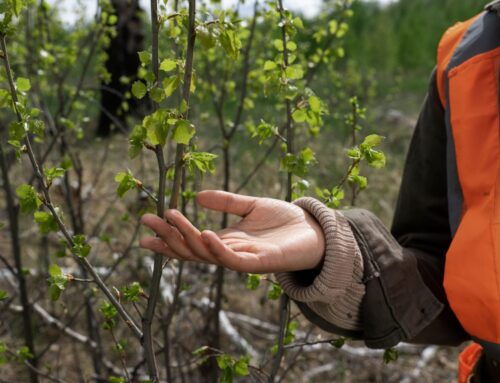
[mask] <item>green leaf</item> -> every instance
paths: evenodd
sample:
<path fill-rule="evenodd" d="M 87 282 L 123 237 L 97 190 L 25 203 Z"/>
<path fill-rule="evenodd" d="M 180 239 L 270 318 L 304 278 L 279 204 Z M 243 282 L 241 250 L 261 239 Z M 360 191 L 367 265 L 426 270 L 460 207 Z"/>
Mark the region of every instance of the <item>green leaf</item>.
<path fill-rule="evenodd" d="M 163 87 L 166 97 L 168 97 L 172 95 L 174 91 L 179 87 L 180 81 L 179 76 L 175 75 L 164 79 L 162 82 Z"/>
<path fill-rule="evenodd" d="M 165 93 L 163 89 L 156 87 L 155 87 L 150 90 L 150 96 L 153 101 L 159 104 L 160 103 L 166 98 Z"/>
<path fill-rule="evenodd" d="M 109 330 L 113 328 L 116 324 L 116 319 L 115 319 L 118 313 L 116 308 L 110 303 L 106 301 L 101 304 L 99 311 L 103 314 L 105 321 L 103 324 L 103 329 Z"/>
<path fill-rule="evenodd" d="M 5 343 L 1 342 L 0 343 L 0 366 L 7 363 L 9 361 L 7 355 L 7 346 Z"/>
<path fill-rule="evenodd" d="M 167 59 L 166 59 L 161 62 L 159 69 L 166 72 L 169 72 L 177 68 L 177 64 L 175 60 Z"/>
<path fill-rule="evenodd" d="M 50 213 L 42 211 L 35 211 L 34 215 L 34 219 L 35 221 L 39 226 L 39 228 L 42 234 L 46 234 L 52 232 L 54 232 L 58 230 L 58 226 L 56 221 L 53 215 Z"/>
<path fill-rule="evenodd" d="M 36 119 L 31 119 L 27 121 L 29 133 L 30 132 L 34 134 L 39 137 L 43 137 L 44 136 L 45 128 L 45 124 L 42 120 Z"/>
<path fill-rule="evenodd" d="M 52 277 L 58 277 L 63 275 L 62 271 L 58 265 L 56 264 L 52 264 L 49 268 L 49 275 Z"/>
<path fill-rule="evenodd" d="M 44 174 L 48 184 L 51 184 L 53 181 L 55 179 L 63 176 L 65 172 L 65 169 L 60 167 L 55 167 L 49 168 L 45 167 L 44 170 Z"/>
<path fill-rule="evenodd" d="M 275 39 L 273 42 L 274 47 L 278 50 L 278 51 L 283 52 L 284 48 L 283 41 L 280 39 Z"/>
<path fill-rule="evenodd" d="M 285 73 L 288 79 L 295 80 L 297 80 L 303 78 L 304 74 L 303 70 L 301 66 L 297 64 L 298 65 L 293 65 L 289 66 L 285 69 Z"/>
<path fill-rule="evenodd" d="M 212 174 L 215 170 L 213 162 L 217 156 L 217 155 L 211 153 L 205 152 L 187 152 L 184 157 L 184 161 L 185 165 L 192 174 L 195 168 L 199 170 L 200 172 L 204 173 L 208 170 Z"/>
<path fill-rule="evenodd" d="M 274 282 L 268 292 L 268 295 L 267 295 L 269 299 L 274 300 L 279 299 L 282 293 L 282 289 L 279 284 L 275 283 Z"/>
<path fill-rule="evenodd" d="M 17 354 L 21 361 L 25 361 L 33 358 L 33 354 L 32 354 L 27 346 L 22 346 L 17 352 Z"/>
<path fill-rule="evenodd" d="M 234 31 L 226 28 L 221 33 L 219 37 L 222 46 L 226 52 L 226 54 L 234 60 L 238 59 L 241 47 L 241 42 Z"/>
<path fill-rule="evenodd" d="M 175 127 L 173 131 L 172 138 L 177 143 L 186 145 L 190 143 L 191 138 L 195 135 L 196 131 L 195 127 L 187 120 L 182 119 L 177 121 Z"/>
<path fill-rule="evenodd" d="M 399 354 L 398 350 L 397 350 L 393 348 L 389 348 L 384 351 L 384 353 L 383 357 L 384 363 L 388 364 L 392 362 L 397 361 Z"/>
<path fill-rule="evenodd" d="M 168 111 L 163 109 L 159 109 L 150 115 L 145 117 L 143 121 L 143 126 L 146 131 L 146 135 L 148 139 L 152 145 L 159 145 L 163 147 L 165 145 L 168 133 L 170 128 L 169 115 Z"/>
<path fill-rule="evenodd" d="M 249 362 L 249 358 L 247 357 L 241 357 L 234 365 L 234 371 L 235 375 L 242 377 L 243 376 L 248 376 L 249 374 L 249 370 L 248 366 Z"/>
<path fill-rule="evenodd" d="M 88 256 L 91 250 L 91 246 L 86 242 L 86 237 L 83 235 L 76 235 L 74 236 L 73 237 L 73 241 L 72 252 L 77 256 L 81 258 L 84 258 Z"/>
<path fill-rule="evenodd" d="M 223 370 L 229 367 L 230 368 L 232 368 L 234 362 L 232 357 L 229 355 L 224 353 L 224 354 L 217 356 L 216 361 L 219 368 L 219 369 Z"/>
<path fill-rule="evenodd" d="M 369 152 L 365 153 L 365 156 L 369 166 L 375 168 L 379 169 L 385 167 L 386 163 L 386 158 L 383 152 L 375 150 L 370 150 Z"/>
<path fill-rule="evenodd" d="M 115 177 L 115 181 L 118 182 L 117 193 L 120 198 L 121 198 L 130 190 L 136 188 L 139 184 L 141 182 L 134 178 L 134 177 L 130 170 L 126 171 L 128 172 L 121 172 L 117 173 Z"/>
<path fill-rule="evenodd" d="M 380 145 L 382 141 L 383 137 L 379 135 L 375 134 L 370 135 L 366 136 L 362 144 L 360 145 L 364 148 L 372 148 Z"/>
<path fill-rule="evenodd" d="M 139 300 L 140 296 L 144 294 L 144 291 L 139 283 L 140 282 L 134 282 L 128 286 L 123 287 L 122 290 L 123 296 L 126 301 L 131 302 L 136 302 Z"/>
<path fill-rule="evenodd" d="M 132 93 L 137 99 L 141 99 L 146 95 L 147 91 L 146 85 L 141 81 L 135 81 L 132 86 L 132 90 L 131 88 Z"/>
<path fill-rule="evenodd" d="M 292 51 L 292 52 L 296 50 L 297 48 L 297 44 L 293 41 L 288 41 L 287 44 L 287 49 L 288 51 Z"/>
<path fill-rule="evenodd" d="M 135 125 L 129 137 L 129 149 L 128 154 L 131 159 L 135 158 L 142 150 L 147 133 L 146 129 L 141 125 Z"/>
<path fill-rule="evenodd" d="M 307 117 L 307 112 L 301 109 L 297 109 L 292 113 L 292 117 L 295 122 L 300 123 L 306 121 Z"/>
<path fill-rule="evenodd" d="M 2 301 L 8 298 L 8 294 L 7 291 L 1 290 L 0 291 L 0 301 Z"/>
<path fill-rule="evenodd" d="M 329 27 L 329 33 L 331 34 L 335 34 L 337 32 L 338 28 L 338 24 L 337 20 L 331 20 L 328 25 Z"/>
<path fill-rule="evenodd" d="M 122 377 L 110 376 L 109 379 L 109 383 L 125 383 L 126 381 L 124 377 Z"/>
<path fill-rule="evenodd" d="M 309 99 L 309 105 L 312 111 L 316 113 L 320 113 L 321 111 L 321 102 L 319 98 L 315 96 L 311 96 Z"/>
<path fill-rule="evenodd" d="M 21 77 L 18 77 L 16 80 L 16 89 L 19 91 L 26 92 L 30 90 L 31 88 L 31 84 L 29 79 Z"/>
<path fill-rule="evenodd" d="M 39 198 L 38 194 L 35 189 L 31 185 L 23 184 L 16 189 L 16 194 L 19 200 L 21 212 L 25 214 L 30 214 L 37 210 L 42 204 L 42 200 Z"/>
<path fill-rule="evenodd" d="M 27 124 L 24 122 L 16 122 L 18 121 L 10 123 L 8 129 L 9 140 L 13 141 L 17 141 L 19 142 L 23 140 L 26 135 L 27 131 Z"/>
<path fill-rule="evenodd" d="M 50 286 L 49 287 L 49 294 L 51 299 L 55 301 L 58 300 L 61 294 L 66 288 L 68 281 L 68 276 L 63 274 L 61 268 L 56 264 L 52 264 L 49 268 L 49 276 L 50 274 L 49 282 Z"/>
<path fill-rule="evenodd" d="M 263 120 L 262 120 L 260 124 L 254 129 L 252 129 L 252 138 L 257 137 L 258 137 L 259 145 L 260 145 L 267 139 L 278 134 L 278 127 L 275 126 L 268 123 Z"/>
<path fill-rule="evenodd" d="M 259 287 L 261 280 L 262 276 L 258 274 L 254 274 L 250 273 L 247 275 L 246 288 L 250 290 L 255 290 Z"/>
<path fill-rule="evenodd" d="M 25 4 L 25 0 L 10 0 L 12 4 L 12 10 L 16 17 L 19 17 L 21 11 Z"/>
<path fill-rule="evenodd" d="M 151 61 L 151 53 L 147 51 L 140 51 L 142 52 L 138 52 L 139 59 L 143 67 L 144 66 L 148 66 Z"/>
<path fill-rule="evenodd" d="M 345 343 L 346 339 L 341 337 L 342 338 L 338 338 L 330 342 L 331 345 L 336 348 L 339 349 L 343 347 Z"/>
<path fill-rule="evenodd" d="M 269 71 L 273 70 L 277 68 L 277 64 L 273 61 L 267 60 L 264 64 L 264 71 Z"/>

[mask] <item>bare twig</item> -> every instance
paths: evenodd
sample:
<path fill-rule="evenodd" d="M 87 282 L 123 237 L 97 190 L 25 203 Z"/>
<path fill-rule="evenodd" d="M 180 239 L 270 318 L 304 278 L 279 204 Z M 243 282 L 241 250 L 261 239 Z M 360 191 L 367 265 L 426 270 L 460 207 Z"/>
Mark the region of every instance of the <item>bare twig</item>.
<path fill-rule="evenodd" d="M 24 138 L 27 153 L 31 164 L 39 183 L 42 192 L 44 204 L 52 215 L 59 229 L 66 240 L 69 248 L 72 250 L 75 244 L 65 225 L 59 216 L 53 204 L 42 172 L 33 152 L 29 135 Z M 137 338 L 142 338 L 142 332 L 132 318 L 107 287 L 88 260 L 87 258 L 81 258 L 72 251 L 73 256 L 77 261 L 81 262 L 101 290 L 117 310 L 118 313 L 129 327 Z M 5 35 L 0 35 L 0 41 L 1 47 L 4 54 L 3 60 L 9 84 L 11 95 L 14 102 L 15 111 L 19 122 L 23 121 L 21 114 L 17 106 L 18 99 L 9 60 L 8 52 L 7 52 Z"/>
<path fill-rule="evenodd" d="M 14 260 L 17 271 L 15 275 L 18 281 L 21 301 L 23 308 L 23 324 L 24 340 L 31 353 L 35 355 L 33 332 L 31 316 L 31 308 L 28 296 L 26 281 L 23 271 L 23 266 L 21 250 L 21 245 L 19 237 L 19 208 L 15 203 L 12 189 L 10 183 L 10 179 L 5 159 L 2 143 L 0 141 L 0 167 L 2 174 L 3 187 L 6 195 L 7 209 L 9 220 L 9 226 L 11 238 L 11 243 Z M 38 382 L 38 377 L 36 373 L 30 369 L 30 379 L 32 383 Z M 33 367 L 37 368 L 37 358 L 32 358 L 28 361 Z"/>

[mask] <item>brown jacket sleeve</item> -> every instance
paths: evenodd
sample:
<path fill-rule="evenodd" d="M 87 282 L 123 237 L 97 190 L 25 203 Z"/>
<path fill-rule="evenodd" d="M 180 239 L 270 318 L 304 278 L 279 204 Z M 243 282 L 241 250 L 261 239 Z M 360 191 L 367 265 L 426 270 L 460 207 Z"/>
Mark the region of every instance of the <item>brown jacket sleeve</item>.
<path fill-rule="evenodd" d="M 451 241 L 448 219 L 446 179 L 446 135 L 443 113 L 436 87 L 435 74 L 433 72 L 427 95 L 412 140 L 406 164 L 398 202 L 391 232 L 387 230 L 377 217 L 365 210 L 348 210 L 341 213 L 347 218 L 357 246 L 351 249 L 352 258 L 359 250 L 363 258 L 363 281 L 366 291 L 359 303 L 359 316 L 361 325 L 359 329 L 348 329 L 329 319 L 324 310 L 334 311 L 338 309 L 336 301 L 322 300 L 330 304 L 328 308 L 315 306 L 314 300 L 297 302 L 307 318 L 325 330 L 339 334 L 363 339 L 368 347 L 377 348 L 391 347 L 401 341 L 447 345 L 456 345 L 468 339 L 448 305 L 443 286 L 444 265 L 445 255 Z M 306 288 L 319 278 L 334 277 L 335 271 L 318 270 L 293 273 L 293 278 L 288 274 L 288 281 L 295 280 L 301 288 Z M 283 290 L 290 291 L 290 285 L 286 285 Z"/>

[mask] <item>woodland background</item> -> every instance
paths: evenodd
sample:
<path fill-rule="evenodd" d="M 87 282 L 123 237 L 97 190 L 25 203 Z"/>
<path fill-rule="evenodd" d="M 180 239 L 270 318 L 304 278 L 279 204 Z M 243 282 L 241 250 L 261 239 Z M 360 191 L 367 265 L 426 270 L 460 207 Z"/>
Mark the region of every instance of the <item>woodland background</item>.
<path fill-rule="evenodd" d="M 0 2 L 2 51 L 0 77 L 0 171 L 0 382 L 135 382 L 158 381 L 181 382 L 455 382 L 457 349 L 403 345 L 387 350 L 369 350 L 356 342 L 319 331 L 302 317 L 294 305 L 289 305 L 272 276 L 247 275 L 205 266 L 167 262 L 138 248 L 138 238 L 146 232 L 137 221 L 145 211 L 160 211 L 173 201 L 199 226 L 215 229 L 228 224 L 234 218 L 208 214 L 192 201 L 197 190 L 216 188 L 275 198 L 294 198 L 301 195 L 315 196 L 333 207 L 359 206 L 373 211 L 390 226 L 407 148 L 435 59 L 436 45 L 446 28 L 479 12 L 485 4 L 480 0 L 402 0 L 383 6 L 376 2 L 342 0 L 324 1 L 320 15 L 309 19 L 285 12 L 279 1 L 260 1 L 251 15 L 240 15 L 237 7 L 223 10 L 218 2 L 196 1 L 196 21 L 187 11 L 195 2 L 159 1 L 158 36 L 151 24 L 151 9 L 142 10 L 135 0 L 99 1 L 95 18 L 84 17 L 85 1 L 78 2 L 76 22 L 68 25 L 58 7 L 41 0 L 4 0 Z M 190 31 L 196 29 L 196 41 L 190 58 Z M 159 174 L 166 176 L 166 191 L 158 187 Z"/>

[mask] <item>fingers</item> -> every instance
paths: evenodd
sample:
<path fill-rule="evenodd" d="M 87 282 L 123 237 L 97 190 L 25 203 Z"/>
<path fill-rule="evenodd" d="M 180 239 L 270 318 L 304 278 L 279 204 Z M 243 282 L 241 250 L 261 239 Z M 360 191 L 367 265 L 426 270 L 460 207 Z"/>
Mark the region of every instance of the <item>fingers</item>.
<path fill-rule="evenodd" d="M 217 234 L 209 230 L 205 230 L 201 234 L 210 251 L 214 256 L 218 263 L 225 267 L 229 268 L 236 271 L 245 272 L 261 272 L 258 259 L 255 254 L 244 252 L 236 252 L 228 246 L 224 244 Z"/>
<path fill-rule="evenodd" d="M 225 212 L 243 217 L 249 214 L 252 210 L 258 198 L 256 197 L 240 195 L 222 191 L 208 190 L 197 193 L 197 202 L 202 206 L 209 209 L 218 211 Z"/>
<path fill-rule="evenodd" d="M 184 242 L 191 251 L 198 257 L 206 261 L 210 261 L 213 257 L 206 245 L 202 240 L 200 231 L 195 227 L 191 223 L 186 217 L 176 210 L 167 210 L 165 213 L 165 217 L 179 232 L 182 235 Z"/>
<path fill-rule="evenodd" d="M 192 261 L 217 264 L 217 261 L 208 249 L 206 245 L 201 238 L 200 232 L 179 212 L 175 210 L 168 210 L 165 215 L 169 221 L 169 223 L 155 215 L 147 214 L 142 217 L 141 222 L 152 230 L 161 238 L 147 237 L 141 241 L 141 246 L 169 257 Z"/>
<path fill-rule="evenodd" d="M 169 258 L 172 258 L 182 260 L 205 263 L 204 261 L 194 257 L 190 256 L 186 257 L 187 256 L 182 256 L 175 252 L 170 249 L 163 240 L 157 237 L 148 236 L 141 239 L 140 244 L 141 247 L 149 250 L 155 253 L 163 255 Z"/>

